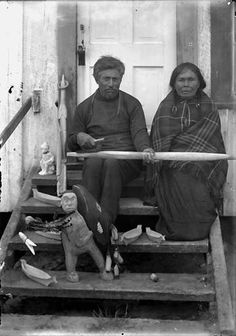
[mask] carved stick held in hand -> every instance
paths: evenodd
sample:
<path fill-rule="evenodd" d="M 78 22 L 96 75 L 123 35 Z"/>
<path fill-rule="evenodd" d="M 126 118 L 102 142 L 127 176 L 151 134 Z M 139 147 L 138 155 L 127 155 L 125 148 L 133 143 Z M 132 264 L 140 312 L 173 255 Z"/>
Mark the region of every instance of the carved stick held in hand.
<path fill-rule="evenodd" d="M 189 161 L 200 161 L 223 160 L 227 159 L 228 160 L 235 160 L 236 158 L 231 156 L 227 154 L 219 153 L 215 153 L 193 152 L 155 152 L 154 156 L 156 160 L 166 160 Z M 144 158 L 145 153 L 141 152 L 121 151 L 100 151 L 98 152 L 68 152 L 67 155 L 69 157 L 77 157 L 81 158 L 94 157 L 106 158 L 127 159 L 135 160 Z"/>

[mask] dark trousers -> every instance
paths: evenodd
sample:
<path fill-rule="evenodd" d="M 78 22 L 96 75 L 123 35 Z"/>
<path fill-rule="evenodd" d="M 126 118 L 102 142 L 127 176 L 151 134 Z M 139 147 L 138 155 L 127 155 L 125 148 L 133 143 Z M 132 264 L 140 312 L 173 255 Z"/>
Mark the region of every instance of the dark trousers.
<path fill-rule="evenodd" d="M 136 160 L 125 160 L 109 159 L 93 158 L 89 158 L 85 160 L 83 168 L 83 178 L 82 183 L 87 189 L 95 198 L 101 206 L 108 214 L 110 217 L 111 223 L 114 223 L 119 209 L 119 201 L 121 194 L 123 186 L 135 178 L 140 174 L 142 167 L 142 161 Z"/>

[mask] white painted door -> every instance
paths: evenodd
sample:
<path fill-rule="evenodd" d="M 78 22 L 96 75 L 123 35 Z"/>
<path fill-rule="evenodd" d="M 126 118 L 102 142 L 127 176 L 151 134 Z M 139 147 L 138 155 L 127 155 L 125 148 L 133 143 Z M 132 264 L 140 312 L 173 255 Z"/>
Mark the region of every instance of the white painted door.
<path fill-rule="evenodd" d="M 78 46 L 83 39 L 86 49 L 85 66 L 78 66 L 78 103 L 85 99 L 96 90 L 97 85 L 92 75 L 93 65 L 100 56 L 105 55 L 111 55 L 120 59 L 126 66 L 125 74 L 120 88 L 138 98 L 142 104 L 145 114 L 147 126 L 150 127 L 153 117 L 160 102 L 165 96 L 169 90 L 169 81 L 171 73 L 176 65 L 176 5 L 175 1 L 78 1 Z M 80 30 L 82 24 L 84 29 Z"/>

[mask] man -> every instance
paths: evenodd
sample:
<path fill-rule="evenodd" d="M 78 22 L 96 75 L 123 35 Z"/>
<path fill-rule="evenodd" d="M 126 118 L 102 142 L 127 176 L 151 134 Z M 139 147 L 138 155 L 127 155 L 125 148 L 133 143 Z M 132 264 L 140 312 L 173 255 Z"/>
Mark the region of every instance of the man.
<path fill-rule="evenodd" d="M 150 147 L 143 109 L 139 101 L 135 98 L 119 89 L 125 70 L 124 64 L 119 60 L 113 57 L 107 56 L 103 56 L 95 63 L 93 74 L 98 87 L 96 92 L 77 106 L 73 122 L 73 128 L 68 140 L 68 146 L 71 151 L 88 150 L 139 151 L 147 153 L 145 157 L 148 161 L 153 150 Z M 119 200 L 123 186 L 139 175 L 142 168 L 142 162 L 139 160 L 125 160 L 94 158 L 87 158 L 84 163 L 83 170 L 83 178 L 82 183 L 96 199 L 109 216 L 111 224 L 115 222 L 119 206 Z"/>

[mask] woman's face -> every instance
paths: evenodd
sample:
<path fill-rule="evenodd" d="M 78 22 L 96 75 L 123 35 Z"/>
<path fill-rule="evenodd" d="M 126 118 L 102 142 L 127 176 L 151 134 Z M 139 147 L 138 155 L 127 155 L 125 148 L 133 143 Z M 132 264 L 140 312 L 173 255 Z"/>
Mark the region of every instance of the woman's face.
<path fill-rule="evenodd" d="M 177 93 L 180 97 L 187 99 L 193 97 L 196 93 L 200 85 L 197 75 L 192 71 L 189 69 L 184 69 L 177 77 L 175 82 L 175 86 L 174 86 Z"/>

